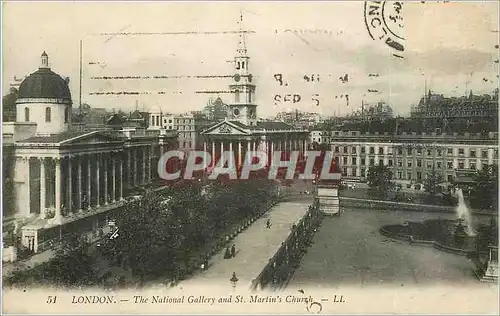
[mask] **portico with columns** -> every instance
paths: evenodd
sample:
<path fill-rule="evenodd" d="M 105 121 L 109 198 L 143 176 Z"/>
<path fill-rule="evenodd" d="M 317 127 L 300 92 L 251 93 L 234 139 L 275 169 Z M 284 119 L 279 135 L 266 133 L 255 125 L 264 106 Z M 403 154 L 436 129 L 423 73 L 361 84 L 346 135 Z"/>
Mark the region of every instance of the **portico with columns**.
<path fill-rule="evenodd" d="M 94 131 L 83 133 L 70 133 L 45 137 L 33 137 L 16 143 L 14 175 L 16 190 L 16 215 L 28 224 L 22 227 L 24 245 L 35 252 L 46 247 L 43 243 L 49 240 L 39 238 L 39 231 L 52 230 L 58 226 L 66 233 L 70 232 L 75 223 L 84 220 L 91 223 L 90 228 L 99 229 L 107 224 L 100 221 L 101 215 L 120 208 L 124 200 L 135 188 L 147 185 L 157 178 L 157 164 L 162 152 L 175 147 L 169 144 L 167 140 L 160 142 L 147 138 L 128 139 Z"/>
<path fill-rule="evenodd" d="M 211 154 L 212 159 L 212 163 L 219 160 L 223 151 L 229 151 L 233 153 L 236 166 L 241 166 L 245 160 L 246 153 L 250 151 L 255 151 L 264 152 L 267 156 L 269 161 L 273 157 L 275 152 L 280 151 L 284 152 L 297 151 L 304 152 L 308 146 L 308 131 L 295 130 L 290 126 L 284 123 L 278 122 L 260 122 L 255 126 L 247 126 L 235 121 L 226 120 L 213 126 L 202 133 L 204 137 L 204 151 Z"/>

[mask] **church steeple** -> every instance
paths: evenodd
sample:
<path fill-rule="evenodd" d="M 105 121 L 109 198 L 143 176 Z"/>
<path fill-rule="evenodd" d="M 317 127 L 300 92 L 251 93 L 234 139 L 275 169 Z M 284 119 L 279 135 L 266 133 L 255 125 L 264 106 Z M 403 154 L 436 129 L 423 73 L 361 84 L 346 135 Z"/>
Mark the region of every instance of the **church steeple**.
<path fill-rule="evenodd" d="M 239 26 L 239 40 L 237 52 L 239 56 L 246 56 L 247 54 L 246 42 L 245 33 L 243 25 L 243 15 L 241 11 L 240 13 L 240 21 L 238 22 Z"/>
<path fill-rule="evenodd" d="M 236 56 L 234 58 L 234 69 L 235 73 L 233 77 L 233 82 L 230 86 L 230 90 L 233 95 L 233 100 L 230 106 L 231 113 L 229 113 L 229 117 L 233 120 L 236 120 L 246 125 L 255 126 L 257 122 L 256 107 L 254 103 L 255 91 L 255 85 L 251 83 L 252 81 L 252 76 L 249 71 L 249 62 L 250 58 L 247 51 L 245 34 L 248 33 L 244 30 L 243 23 L 243 15 L 240 13 L 238 36 L 238 47 Z"/>

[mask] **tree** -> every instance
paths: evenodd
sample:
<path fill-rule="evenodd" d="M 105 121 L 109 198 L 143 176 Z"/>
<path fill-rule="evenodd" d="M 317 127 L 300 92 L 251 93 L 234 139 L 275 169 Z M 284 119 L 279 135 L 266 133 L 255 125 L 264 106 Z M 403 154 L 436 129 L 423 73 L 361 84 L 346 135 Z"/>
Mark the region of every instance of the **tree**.
<path fill-rule="evenodd" d="M 437 172 L 436 171 L 434 167 L 431 172 L 427 174 L 427 176 L 425 180 L 425 184 L 424 186 L 425 192 L 429 193 L 432 197 L 433 196 L 440 191 L 437 190 L 439 189 L 439 185 L 442 181 L 442 175 Z"/>
<path fill-rule="evenodd" d="M 483 208 L 493 208 L 497 207 L 498 199 L 498 166 L 494 164 L 490 165 L 485 165 L 482 169 L 478 171 L 475 177 L 476 186 L 473 192 L 473 203 L 476 207 Z"/>
<path fill-rule="evenodd" d="M 148 275 L 155 276 L 161 275 L 165 273 L 173 273 L 175 269 L 174 263 L 178 256 L 177 252 L 183 244 L 184 235 L 180 234 L 179 223 L 174 219 L 171 210 L 166 207 L 161 196 L 153 191 L 147 190 L 141 199 L 132 201 L 125 205 L 124 209 L 119 215 L 116 221 L 119 231 L 119 235 L 115 243 L 116 252 L 125 258 L 134 275 L 139 276 L 141 286 Z"/>
<path fill-rule="evenodd" d="M 386 166 L 382 165 L 375 165 L 370 167 L 367 174 L 367 178 L 369 187 L 376 189 L 377 193 L 382 197 L 386 197 L 388 192 L 392 187 L 392 182 L 391 182 L 393 174 Z"/>

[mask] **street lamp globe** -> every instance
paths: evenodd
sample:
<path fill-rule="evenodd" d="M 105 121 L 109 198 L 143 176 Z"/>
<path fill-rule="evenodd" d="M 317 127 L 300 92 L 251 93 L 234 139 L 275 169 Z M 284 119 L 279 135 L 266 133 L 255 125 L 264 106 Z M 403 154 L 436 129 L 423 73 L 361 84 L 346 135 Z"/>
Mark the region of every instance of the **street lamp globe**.
<path fill-rule="evenodd" d="M 235 288 L 238 281 L 238 279 L 235 272 L 233 272 L 232 277 L 230 279 L 231 285 L 232 283 L 233 288 Z"/>

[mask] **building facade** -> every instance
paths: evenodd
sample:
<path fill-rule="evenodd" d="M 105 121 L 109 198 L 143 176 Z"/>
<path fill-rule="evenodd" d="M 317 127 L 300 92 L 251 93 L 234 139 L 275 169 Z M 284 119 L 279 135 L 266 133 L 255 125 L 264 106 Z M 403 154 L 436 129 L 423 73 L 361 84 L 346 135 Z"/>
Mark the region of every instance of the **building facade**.
<path fill-rule="evenodd" d="M 268 157 L 272 157 L 275 151 L 289 151 L 298 150 L 305 151 L 308 146 L 308 131 L 296 129 L 292 126 L 283 122 L 260 121 L 257 114 L 257 105 L 255 101 L 256 86 L 250 71 L 250 58 L 247 53 L 244 32 L 240 31 L 237 53 L 234 59 L 234 74 L 229 87 L 233 101 L 228 105 L 229 111 L 228 118 L 211 126 L 201 133 L 204 137 L 203 148 L 205 152 L 210 152 L 214 160 L 218 160 L 223 151 L 231 151 L 234 156 L 234 161 L 237 166 L 241 166 L 244 161 L 245 153 L 249 151 L 264 151 Z"/>
<path fill-rule="evenodd" d="M 336 162 L 340 167 L 344 178 L 366 180 L 369 167 L 382 164 L 389 167 L 393 174 L 393 180 L 404 182 L 422 183 L 428 173 L 434 170 L 442 176 L 444 182 L 451 182 L 455 180 L 458 174 L 467 171 L 474 172 L 481 169 L 485 165 L 498 164 L 498 133 L 478 134 L 464 133 L 460 135 L 456 133 L 452 135 L 431 133 L 429 134 L 403 133 L 399 135 L 361 133 L 357 131 L 332 131 L 312 130 L 311 135 L 312 140 L 321 143 L 327 143 L 334 154 Z"/>
<path fill-rule="evenodd" d="M 3 166 L 5 190 L 9 193 L 4 196 L 4 221 L 9 221 L 22 231 L 22 243 L 31 250 L 35 252 L 46 249 L 56 240 L 62 240 L 63 236 L 79 230 L 96 232 L 106 226 L 111 212 L 119 210 L 125 198 L 140 186 L 148 185 L 157 177 L 156 166 L 162 153 L 177 146 L 176 134 L 134 135 L 124 130 L 106 131 L 76 131 L 71 128 L 72 99 L 67 82 L 51 70 L 48 63 L 48 55 L 44 52 L 40 69 L 27 78 L 20 84 L 16 122 L 3 122 Z"/>

